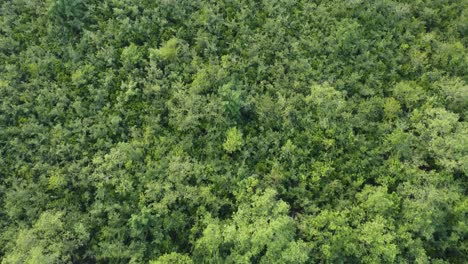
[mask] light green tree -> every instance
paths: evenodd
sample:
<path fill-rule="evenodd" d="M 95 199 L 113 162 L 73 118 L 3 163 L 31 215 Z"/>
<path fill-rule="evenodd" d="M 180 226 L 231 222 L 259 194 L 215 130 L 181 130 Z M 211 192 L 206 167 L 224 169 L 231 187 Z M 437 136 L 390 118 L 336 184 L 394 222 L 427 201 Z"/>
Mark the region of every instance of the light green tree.
<path fill-rule="evenodd" d="M 223 144 L 223 148 L 229 153 L 232 153 L 238 150 L 242 147 L 243 143 L 243 140 L 242 133 L 235 127 L 229 129 L 226 133 L 226 138 Z"/>

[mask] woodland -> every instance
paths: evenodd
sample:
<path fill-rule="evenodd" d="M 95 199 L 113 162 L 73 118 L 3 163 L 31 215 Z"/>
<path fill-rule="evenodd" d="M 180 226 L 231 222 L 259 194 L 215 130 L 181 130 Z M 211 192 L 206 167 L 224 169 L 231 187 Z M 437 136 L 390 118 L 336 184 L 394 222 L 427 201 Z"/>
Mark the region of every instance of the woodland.
<path fill-rule="evenodd" d="M 334 263 L 466 263 L 468 256 L 468 0 L 66 0 L 1 0 L 0 5 L 0 264 L 121 263 L 180 264 L 214 263 L 267 264 Z"/>

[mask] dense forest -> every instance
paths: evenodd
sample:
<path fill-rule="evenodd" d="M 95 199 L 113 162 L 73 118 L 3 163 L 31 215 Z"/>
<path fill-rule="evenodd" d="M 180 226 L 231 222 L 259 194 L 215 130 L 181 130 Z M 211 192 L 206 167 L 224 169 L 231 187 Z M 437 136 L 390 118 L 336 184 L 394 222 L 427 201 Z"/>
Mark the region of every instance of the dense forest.
<path fill-rule="evenodd" d="M 468 1 L 462 0 L 125 0 L 1 0 L 0 7 L 0 260 L 1 264 L 96 263 L 266 263 L 465 263 L 468 259 L 468 35 Z"/>

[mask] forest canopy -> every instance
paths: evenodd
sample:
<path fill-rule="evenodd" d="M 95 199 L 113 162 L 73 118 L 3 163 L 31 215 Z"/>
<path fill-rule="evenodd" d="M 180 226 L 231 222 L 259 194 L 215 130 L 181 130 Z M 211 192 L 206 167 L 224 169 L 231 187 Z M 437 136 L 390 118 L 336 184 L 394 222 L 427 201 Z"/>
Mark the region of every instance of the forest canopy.
<path fill-rule="evenodd" d="M 192 264 L 199 263 L 465 263 L 468 258 L 468 55 L 468 2 L 464 0 L 296 0 L 4 0 L 0 2 L 0 258 L 1 264 L 110 263 Z"/>

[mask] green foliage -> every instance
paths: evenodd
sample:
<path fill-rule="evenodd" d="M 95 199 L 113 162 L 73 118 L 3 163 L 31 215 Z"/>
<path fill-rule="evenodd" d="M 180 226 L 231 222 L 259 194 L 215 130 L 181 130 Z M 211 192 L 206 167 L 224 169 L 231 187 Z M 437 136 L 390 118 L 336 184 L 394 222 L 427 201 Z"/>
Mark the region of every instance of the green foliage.
<path fill-rule="evenodd" d="M 32 228 L 21 230 L 17 235 L 16 240 L 7 253 L 1 263 L 29 263 L 33 264 L 46 263 L 59 263 L 71 261 L 71 253 L 90 237 L 81 223 L 75 223 L 71 229 L 66 228 L 62 219 L 64 213 L 47 211 L 42 213 L 37 221 Z"/>
<path fill-rule="evenodd" d="M 169 253 L 171 254 L 166 254 L 160 257 L 156 260 L 154 261 L 150 261 L 150 264 L 192 264 L 193 262 L 188 256 L 176 253 Z"/>
<path fill-rule="evenodd" d="M 234 128 L 230 128 L 226 133 L 226 139 L 223 144 L 223 148 L 229 153 L 235 152 L 235 151 L 240 149 L 241 148 L 243 144 L 242 134 L 235 126 Z"/>
<path fill-rule="evenodd" d="M 216 261 L 224 260 L 229 263 L 249 263 L 253 262 L 264 263 L 304 263 L 308 260 L 307 251 L 307 247 L 303 241 L 294 241 L 295 231 L 294 223 L 292 218 L 288 216 L 288 205 L 283 201 L 276 201 L 275 196 L 277 195 L 273 189 L 268 189 L 263 192 L 258 194 L 253 194 L 245 204 L 240 205 L 237 211 L 233 216 L 232 221 L 223 224 L 210 218 L 209 223 L 203 232 L 203 236 L 197 241 L 196 248 L 196 254 L 199 254 L 199 259 L 212 259 Z"/>
<path fill-rule="evenodd" d="M 419 106 L 424 99 L 424 92 L 420 86 L 413 82 L 399 82 L 395 87 L 393 91 L 393 93 L 396 99 L 401 103 L 408 109 L 413 109 Z"/>
<path fill-rule="evenodd" d="M 125 68 L 131 69 L 131 67 L 136 66 L 139 61 L 140 61 L 142 56 L 141 53 L 136 45 L 132 43 L 130 46 L 126 47 L 122 50 L 121 59 L 122 63 Z"/>
<path fill-rule="evenodd" d="M 158 49 L 154 51 L 155 55 L 160 57 L 161 59 L 166 61 L 170 61 L 175 59 L 178 51 L 178 46 L 180 41 L 176 38 L 172 38 L 167 41 Z"/>
<path fill-rule="evenodd" d="M 441 96 L 448 110 L 458 113 L 465 117 L 468 115 L 468 85 L 459 78 L 451 79 L 453 78 L 444 78 L 438 82 L 436 87 L 440 90 Z"/>
<path fill-rule="evenodd" d="M 117 0 L 48 0 L 44 1 L 6 0 L 0 2 L 0 258 L 2 263 L 463 263 L 468 259 L 468 180 L 468 98 L 467 15 L 466 0 L 295 1 Z"/>
<path fill-rule="evenodd" d="M 391 97 L 387 99 L 384 105 L 385 118 L 389 120 L 394 120 L 397 118 L 401 111 L 401 106 L 397 100 L 396 100 L 392 97 Z"/>

